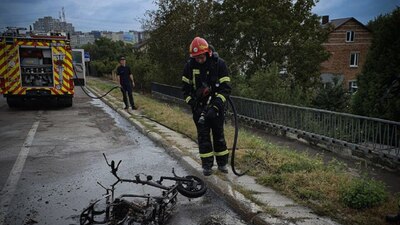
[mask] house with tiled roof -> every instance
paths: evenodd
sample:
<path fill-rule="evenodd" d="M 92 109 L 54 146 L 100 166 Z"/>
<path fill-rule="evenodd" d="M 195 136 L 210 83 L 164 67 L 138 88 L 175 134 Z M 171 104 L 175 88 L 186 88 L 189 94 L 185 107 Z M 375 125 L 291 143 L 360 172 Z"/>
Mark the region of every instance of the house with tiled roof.
<path fill-rule="evenodd" d="M 372 33 L 366 26 L 354 18 L 353 17 L 329 20 L 329 16 L 323 16 L 322 21 L 323 26 L 326 26 L 330 31 L 327 42 L 323 43 L 324 48 L 330 53 L 329 59 L 321 64 L 321 77 L 324 83 L 332 81 L 335 76 L 342 80 L 345 88 L 351 92 L 354 92 L 357 88 L 356 77 L 361 71 L 367 56 L 368 51 L 372 40 Z"/>

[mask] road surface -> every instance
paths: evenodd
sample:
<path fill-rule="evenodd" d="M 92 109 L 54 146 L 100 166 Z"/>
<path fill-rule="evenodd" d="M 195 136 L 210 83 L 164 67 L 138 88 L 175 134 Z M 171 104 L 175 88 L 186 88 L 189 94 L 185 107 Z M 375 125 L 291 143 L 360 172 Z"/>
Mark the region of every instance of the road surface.
<path fill-rule="evenodd" d="M 109 185 L 115 181 L 101 154 L 105 152 L 109 159 L 118 160 L 123 159 L 119 170 L 121 175 L 125 177 L 132 177 L 137 173 L 149 174 L 156 178 L 163 175 L 172 175 L 171 171 L 174 167 L 178 175 L 185 175 L 189 174 L 182 167 L 161 148 L 157 146 L 149 139 L 138 131 L 123 118 L 99 100 L 93 100 L 84 95 L 81 90 L 77 88 L 73 107 L 67 108 L 51 107 L 47 102 L 20 109 L 9 109 L 4 98 L 0 96 L 0 186 L 1 190 L 0 201 L 0 225 L 41 224 L 57 225 L 68 224 L 79 224 L 79 216 L 82 210 L 92 201 L 100 197 L 106 192 L 96 182 L 100 182 L 105 186 Z M 179 196 L 177 208 L 168 224 L 196 225 L 217 224 L 246 224 L 231 210 L 227 204 L 212 191 L 208 191 L 205 196 L 190 201 L 183 196 Z M 143 186 L 132 186 L 122 185 L 116 195 L 126 192 L 134 192 L 140 194 L 157 191 Z"/>

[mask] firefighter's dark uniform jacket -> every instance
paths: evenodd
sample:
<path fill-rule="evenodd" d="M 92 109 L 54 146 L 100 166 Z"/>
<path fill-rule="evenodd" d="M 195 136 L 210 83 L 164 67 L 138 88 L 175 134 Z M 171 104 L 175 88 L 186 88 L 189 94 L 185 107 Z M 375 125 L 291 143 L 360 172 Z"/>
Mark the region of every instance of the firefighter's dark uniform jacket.
<path fill-rule="evenodd" d="M 230 79 L 227 67 L 223 59 L 215 57 L 211 57 L 207 56 L 206 62 L 202 64 L 197 63 L 193 58 L 188 61 L 185 66 L 182 78 L 184 99 L 192 107 L 193 119 L 196 125 L 198 137 L 199 150 L 203 168 L 212 168 L 215 155 L 218 166 L 222 166 L 227 165 L 229 153 L 227 149 L 223 128 L 224 122 L 224 112 L 226 101 L 231 92 Z M 199 123 L 200 116 L 205 114 L 210 109 L 215 111 L 213 118 L 206 118 L 204 123 Z M 204 88 L 209 88 L 209 95 L 204 96 Z M 211 143 L 210 130 L 212 131 L 213 139 Z"/>

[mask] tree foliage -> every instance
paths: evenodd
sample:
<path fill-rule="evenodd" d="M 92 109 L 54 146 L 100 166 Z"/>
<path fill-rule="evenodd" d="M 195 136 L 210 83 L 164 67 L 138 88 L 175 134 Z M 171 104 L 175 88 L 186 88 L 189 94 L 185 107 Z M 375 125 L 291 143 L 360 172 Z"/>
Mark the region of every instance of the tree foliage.
<path fill-rule="evenodd" d="M 180 84 L 183 67 L 188 57 L 188 51 L 191 40 L 196 36 L 204 36 L 208 31 L 208 22 L 210 18 L 211 9 L 213 4 L 212 1 L 196 0 L 159 0 L 157 3 L 159 9 L 148 12 L 148 19 L 144 23 L 144 27 L 150 31 L 150 35 L 148 53 L 151 59 L 157 62 L 163 72 L 160 76 L 165 76 L 164 80 L 168 81 L 169 84 Z"/>
<path fill-rule="evenodd" d="M 137 51 L 134 51 L 132 44 L 128 44 L 121 41 L 113 41 L 110 39 L 102 37 L 91 44 L 84 45 L 83 47 L 91 56 L 91 69 L 96 72 L 91 75 L 99 75 L 97 76 L 110 75 L 117 68 L 119 59 L 121 56 L 125 56 L 128 66 L 129 66 L 134 77 L 137 88 L 144 90 L 149 90 L 151 86 L 151 82 L 166 82 L 161 75 L 158 65 L 151 60 L 148 54 Z"/>
<path fill-rule="evenodd" d="M 276 79 L 284 79 L 278 82 L 282 86 L 268 85 L 267 82 L 274 82 L 270 80 L 259 80 L 260 84 L 269 88 L 266 92 L 279 92 L 286 91 L 286 95 L 278 99 L 270 95 L 266 95 L 261 91 L 267 89 L 256 90 L 250 95 L 256 98 L 269 101 L 278 101 L 286 103 L 294 103 L 298 105 L 309 105 L 319 81 L 319 66 L 322 61 L 326 60 L 328 56 L 321 44 L 327 39 L 327 31 L 320 26 L 319 19 L 316 15 L 311 13 L 311 8 L 315 5 L 315 1 L 309 0 L 303 0 L 294 2 L 290 0 L 257 0 L 253 1 L 233 0 L 227 0 L 215 7 L 221 13 L 216 13 L 214 29 L 221 32 L 214 32 L 214 41 L 227 61 L 232 63 L 231 68 L 233 75 L 243 76 L 246 84 L 251 85 L 253 76 L 260 76 L 275 62 L 278 66 L 279 70 L 283 70 L 287 73 L 285 79 L 277 75 Z"/>
<path fill-rule="evenodd" d="M 142 90 L 147 91 L 151 89 L 151 83 L 154 82 L 167 83 L 164 76 L 160 76 L 161 73 L 158 64 L 154 63 L 149 57 L 147 54 L 136 54 L 131 58 L 130 56 L 127 60 L 127 64 L 130 65 L 131 70 L 135 80 L 136 87 Z"/>
<path fill-rule="evenodd" d="M 93 68 L 97 73 L 97 75 L 101 76 L 107 74 L 111 74 L 112 70 L 114 70 L 118 63 L 118 59 L 122 56 L 131 57 L 133 56 L 133 48 L 132 44 L 127 44 L 122 41 L 113 41 L 110 39 L 102 37 L 98 39 L 92 44 L 90 43 L 83 46 L 84 50 L 90 53 L 92 62 L 91 63 Z"/>
<path fill-rule="evenodd" d="M 263 70 L 259 70 L 246 81 L 245 81 L 243 77 L 239 77 L 234 81 L 237 88 L 234 93 L 241 96 L 245 96 L 249 98 L 257 99 L 267 101 L 277 102 L 289 104 L 300 105 L 307 105 L 311 102 L 312 98 L 308 98 L 302 95 L 302 91 L 301 88 L 292 85 L 288 77 L 285 77 L 281 75 L 278 64 L 273 62 L 267 69 Z"/>
<path fill-rule="evenodd" d="M 353 109 L 355 113 L 368 116 L 400 121 L 400 33 L 400 9 L 398 6 L 392 13 L 378 17 L 368 25 L 373 33 L 373 39 L 362 73 L 357 77 L 358 89 L 354 98 Z"/>
<path fill-rule="evenodd" d="M 145 22 L 145 27 L 151 31 L 150 36 L 149 49 L 150 57 L 159 63 L 164 76 L 168 76 L 171 84 L 179 84 L 182 68 L 188 56 L 188 47 L 192 39 L 196 36 L 203 37 L 216 48 L 220 55 L 226 60 L 235 80 L 243 82 L 242 86 L 246 86 L 253 75 L 267 70 L 272 63 L 276 63 L 280 69 L 285 68 L 289 76 L 290 83 L 303 92 L 303 96 L 308 94 L 318 82 L 319 70 L 320 63 L 328 58 L 321 44 L 326 39 L 327 34 L 320 25 L 318 16 L 311 13 L 311 9 L 315 4 L 315 0 L 299 0 L 295 2 L 288 0 L 254 0 L 250 1 L 238 0 L 161 0 L 157 2 L 158 9 L 148 13 L 148 18 Z"/>
<path fill-rule="evenodd" d="M 215 42 L 224 57 L 235 66 L 234 70 L 249 78 L 257 71 L 266 69 L 270 64 L 275 62 L 286 68 L 289 74 L 290 74 L 303 85 L 308 87 L 310 81 L 319 79 L 312 79 L 319 75 L 318 69 L 321 62 L 328 58 L 321 44 L 327 37 L 326 31 L 320 26 L 319 19 L 316 15 L 311 13 L 311 8 L 315 5 L 315 1 L 311 0 L 301 0 L 294 3 L 290 0 L 256 0 L 252 1 L 236 0 L 226 0 L 216 6 L 214 29 L 212 40 Z"/>
<path fill-rule="evenodd" d="M 343 80 L 341 80 L 337 77 L 334 77 L 332 83 L 326 83 L 325 86 L 321 86 L 318 90 L 317 96 L 313 99 L 312 106 L 323 109 L 332 111 L 347 112 L 349 111 L 350 103 L 350 95 L 343 87 Z"/>
<path fill-rule="evenodd" d="M 286 84 L 284 80 L 280 77 L 278 64 L 274 62 L 271 66 L 264 70 L 259 70 L 246 82 L 242 81 L 237 85 L 239 90 L 239 95 L 246 96 L 250 98 L 264 100 L 269 99 L 267 100 L 272 101 L 281 102 L 282 98 L 290 87 Z"/>

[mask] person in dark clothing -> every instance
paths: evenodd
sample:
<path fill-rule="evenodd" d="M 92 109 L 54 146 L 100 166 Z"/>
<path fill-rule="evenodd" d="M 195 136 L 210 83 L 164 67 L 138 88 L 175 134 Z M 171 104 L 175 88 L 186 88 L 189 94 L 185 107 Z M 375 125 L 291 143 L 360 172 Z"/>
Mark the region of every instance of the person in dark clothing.
<path fill-rule="evenodd" d="M 198 140 L 200 156 L 204 175 L 207 176 L 211 175 L 215 157 L 218 166 L 218 170 L 224 173 L 228 173 L 227 165 L 229 154 L 224 135 L 225 103 L 231 92 L 230 79 L 227 67 L 223 59 L 219 58 L 211 49 L 205 39 L 196 36 L 190 46 L 190 59 L 185 65 L 182 78 L 183 87 L 182 88 L 185 101 L 192 107 L 193 119 L 197 129 Z M 210 131 L 212 131 L 212 140 L 211 142 Z"/>
<path fill-rule="evenodd" d="M 131 68 L 126 65 L 126 61 L 125 57 L 121 57 L 119 63 L 120 61 L 120 65 L 117 69 L 117 74 L 119 77 L 119 79 L 121 87 L 121 91 L 123 96 L 123 100 L 125 105 L 124 109 L 128 109 L 128 97 L 129 99 L 130 105 L 132 109 L 133 110 L 137 109 L 137 108 L 134 103 L 133 94 L 133 89 L 135 85 L 134 83 L 133 76 L 130 69 Z"/>

